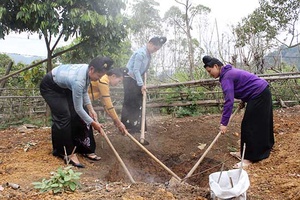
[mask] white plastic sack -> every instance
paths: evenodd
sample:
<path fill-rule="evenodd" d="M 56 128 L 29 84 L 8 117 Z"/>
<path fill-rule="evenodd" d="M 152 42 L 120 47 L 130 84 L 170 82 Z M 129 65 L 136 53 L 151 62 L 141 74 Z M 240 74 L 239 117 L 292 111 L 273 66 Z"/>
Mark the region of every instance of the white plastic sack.
<path fill-rule="evenodd" d="M 232 170 L 220 172 L 216 172 L 209 175 L 209 183 L 211 191 L 211 195 L 214 200 L 217 196 L 217 198 L 222 199 L 230 199 L 234 198 L 234 200 L 246 200 L 246 192 L 250 185 L 250 183 L 248 175 L 246 171 L 244 170 L 238 169 L 234 169 Z M 230 177 L 232 181 L 232 185 L 230 179 Z M 221 173 L 221 178 L 220 176 Z M 219 184 L 218 182 L 219 179 Z"/>

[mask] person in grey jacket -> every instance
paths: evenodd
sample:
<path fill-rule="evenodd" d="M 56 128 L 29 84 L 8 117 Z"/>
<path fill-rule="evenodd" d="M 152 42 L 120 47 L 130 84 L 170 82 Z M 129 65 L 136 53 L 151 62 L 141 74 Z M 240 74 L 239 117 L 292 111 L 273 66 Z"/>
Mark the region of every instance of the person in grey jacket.
<path fill-rule="evenodd" d="M 74 151 L 74 149 L 81 153 L 94 153 L 95 147 L 95 142 L 93 138 L 85 137 L 93 128 L 99 132 L 101 131 L 102 125 L 97 120 L 97 115 L 92 106 L 88 93 L 88 87 L 91 81 L 95 81 L 105 75 L 107 71 L 111 69 L 113 62 L 110 58 L 104 57 L 103 58 L 97 57 L 92 60 L 89 65 L 85 64 L 66 64 L 58 66 L 46 74 L 42 80 L 40 86 L 40 92 L 43 97 L 49 106 L 51 111 L 52 121 L 51 131 L 52 135 L 53 155 L 64 158 L 66 162 L 69 161 L 74 166 L 83 168 L 84 167 L 79 161 Z M 80 134 L 83 136 L 81 142 L 77 142 L 74 138 L 76 135 L 77 139 Z M 84 125 L 79 125 L 79 120 L 81 120 Z M 89 148 L 81 148 L 80 143 L 84 146 Z M 63 156 L 67 153 L 67 157 Z"/>
<path fill-rule="evenodd" d="M 127 64 L 128 71 L 128 75 L 124 76 L 123 82 L 124 92 L 124 97 L 122 110 L 121 117 L 121 121 L 125 126 L 129 132 L 134 133 L 140 132 L 141 126 L 142 105 L 143 93 L 146 92 L 146 86 L 144 83 L 144 75 L 147 71 L 149 67 L 151 59 L 151 55 L 160 49 L 167 39 L 166 37 L 155 36 L 151 38 L 147 44 L 139 49 L 135 52 L 133 54 Z"/>

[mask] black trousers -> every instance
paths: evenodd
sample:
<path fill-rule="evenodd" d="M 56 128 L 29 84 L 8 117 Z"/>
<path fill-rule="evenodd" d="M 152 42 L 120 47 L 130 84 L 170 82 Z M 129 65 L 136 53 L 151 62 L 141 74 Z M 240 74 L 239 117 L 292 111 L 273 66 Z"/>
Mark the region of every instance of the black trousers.
<path fill-rule="evenodd" d="M 81 153 L 91 153 L 95 152 L 95 146 L 96 148 L 92 127 L 87 127 L 85 123 L 81 119 L 75 111 L 73 102 L 72 98 L 72 94 L 71 90 L 62 88 L 57 85 L 53 80 L 51 73 L 50 71 L 42 80 L 40 87 L 40 92 L 43 97 L 50 108 L 51 112 L 52 122 L 52 126 L 51 133 L 52 137 L 53 155 L 59 156 L 64 155 L 64 147 L 65 147 L 68 155 L 70 155 L 76 145 L 76 152 Z"/>
<path fill-rule="evenodd" d="M 129 132 L 133 133 L 140 132 L 141 128 L 141 124 L 142 108 L 143 95 L 141 91 L 141 87 L 137 85 L 137 81 L 132 78 L 128 76 L 127 76 L 123 78 L 124 96 L 122 111 L 121 114 L 121 121 L 125 126 L 128 130 Z M 146 129 L 146 124 L 145 126 L 145 131 Z"/>
<path fill-rule="evenodd" d="M 246 143 L 245 157 L 244 158 L 249 160 L 253 162 L 259 161 L 269 157 L 271 151 L 275 141 L 274 139 L 273 126 L 273 119 L 272 98 L 271 93 L 268 86 L 258 97 L 248 102 L 246 108 L 244 116 L 242 121 L 241 128 L 241 142 L 240 147 L 242 153 L 243 144 Z"/>

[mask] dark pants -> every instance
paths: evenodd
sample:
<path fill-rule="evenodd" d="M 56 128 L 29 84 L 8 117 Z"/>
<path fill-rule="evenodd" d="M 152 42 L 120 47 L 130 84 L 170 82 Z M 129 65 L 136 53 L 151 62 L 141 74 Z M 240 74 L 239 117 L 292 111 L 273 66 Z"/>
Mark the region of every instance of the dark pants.
<path fill-rule="evenodd" d="M 259 161 L 269 157 L 271 151 L 274 144 L 273 121 L 272 98 L 268 86 L 258 97 L 248 102 L 242 122 L 241 129 L 241 143 L 240 145 L 241 149 L 241 153 L 243 148 L 243 144 L 246 143 L 245 158 L 253 162 Z"/>
<path fill-rule="evenodd" d="M 71 154 L 75 146 L 78 148 L 76 152 L 83 153 L 91 153 L 95 151 L 95 143 L 93 135 L 93 131 L 91 127 L 87 128 L 85 124 L 80 118 L 75 111 L 72 98 L 72 94 L 71 90 L 62 88 L 57 85 L 53 80 L 51 73 L 49 72 L 42 80 L 40 87 L 40 92 L 43 97 L 49 106 L 51 111 L 52 121 L 52 130 L 51 128 L 53 151 L 53 155 L 59 156 L 64 155 L 64 146 L 68 155 Z M 85 143 L 80 143 L 79 140 L 88 141 Z M 81 146 L 87 144 L 88 149 L 83 146 Z M 86 139 L 87 136 L 90 139 Z"/>
<path fill-rule="evenodd" d="M 137 85 L 137 81 L 130 77 L 125 76 L 123 80 L 124 92 L 124 97 L 122 110 L 121 117 L 121 121 L 129 131 L 133 133 L 140 132 L 141 128 L 141 124 L 142 108 L 143 95 L 141 91 L 141 87 Z M 145 129 L 146 131 L 146 127 L 145 125 Z"/>

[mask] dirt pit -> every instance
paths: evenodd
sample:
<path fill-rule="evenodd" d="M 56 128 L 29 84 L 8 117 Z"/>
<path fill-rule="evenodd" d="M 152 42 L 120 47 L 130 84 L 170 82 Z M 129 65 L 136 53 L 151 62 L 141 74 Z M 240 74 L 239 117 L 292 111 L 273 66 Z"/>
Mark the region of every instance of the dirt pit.
<path fill-rule="evenodd" d="M 125 164 L 136 183 L 132 184 L 116 157 L 104 138 L 100 134 L 95 135 L 97 146 L 96 153 L 103 158 L 99 161 L 91 161 L 79 155 L 80 162 L 87 167 L 82 169 L 72 168 L 76 171 L 84 173 L 80 177 L 81 188 L 73 192 L 68 192 L 54 195 L 50 192 L 46 193 L 40 193 L 33 188 L 32 182 L 40 181 L 44 178 L 50 178 L 50 172 L 55 171 L 61 166 L 65 166 L 64 162 L 60 159 L 52 156 L 51 136 L 49 128 L 13 128 L 1 131 L 0 150 L 0 184 L 4 187 L 0 192 L 0 199 L 42 199 L 95 200 L 99 199 L 116 200 L 150 200 L 173 199 L 198 200 L 210 199 L 210 195 L 208 177 L 210 173 L 220 171 L 223 162 L 225 170 L 229 170 L 238 160 L 230 156 L 229 152 L 238 150 L 239 142 L 240 123 L 243 113 L 238 113 L 231 123 L 228 134 L 221 136 L 211 149 L 186 183 L 172 184 L 172 175 L 152 158 L 128 137 L 120 135 L 111 122 L 106 123 L 106 133 Z M 274 126 L 276 143 L 270 157 L 258 163 L 252 164 L 246 169 L 250 180 L 250 186 L 247 192 L 247 199 L 254 200 L 300 200 L 300 159 L 299 155 L 300 149 L 300 124 L 299 120 L 300 112 L 300 105 L 289 108 L 274 110 Z M 167 167 L 179 177 L 184 178 L 196 163 L 218 133 L 218 126 L 221 115 L 205 115 L 196 117 L 175 118 L 168 116 L 147 117 L 148 129 L 145 139 L 151 143 L 146 148 Z M 17 189 L 6 187 L 6 183 L 16 183 L 21 187 Z M 139 140 L 139 134 L 133 136 Z"/>

